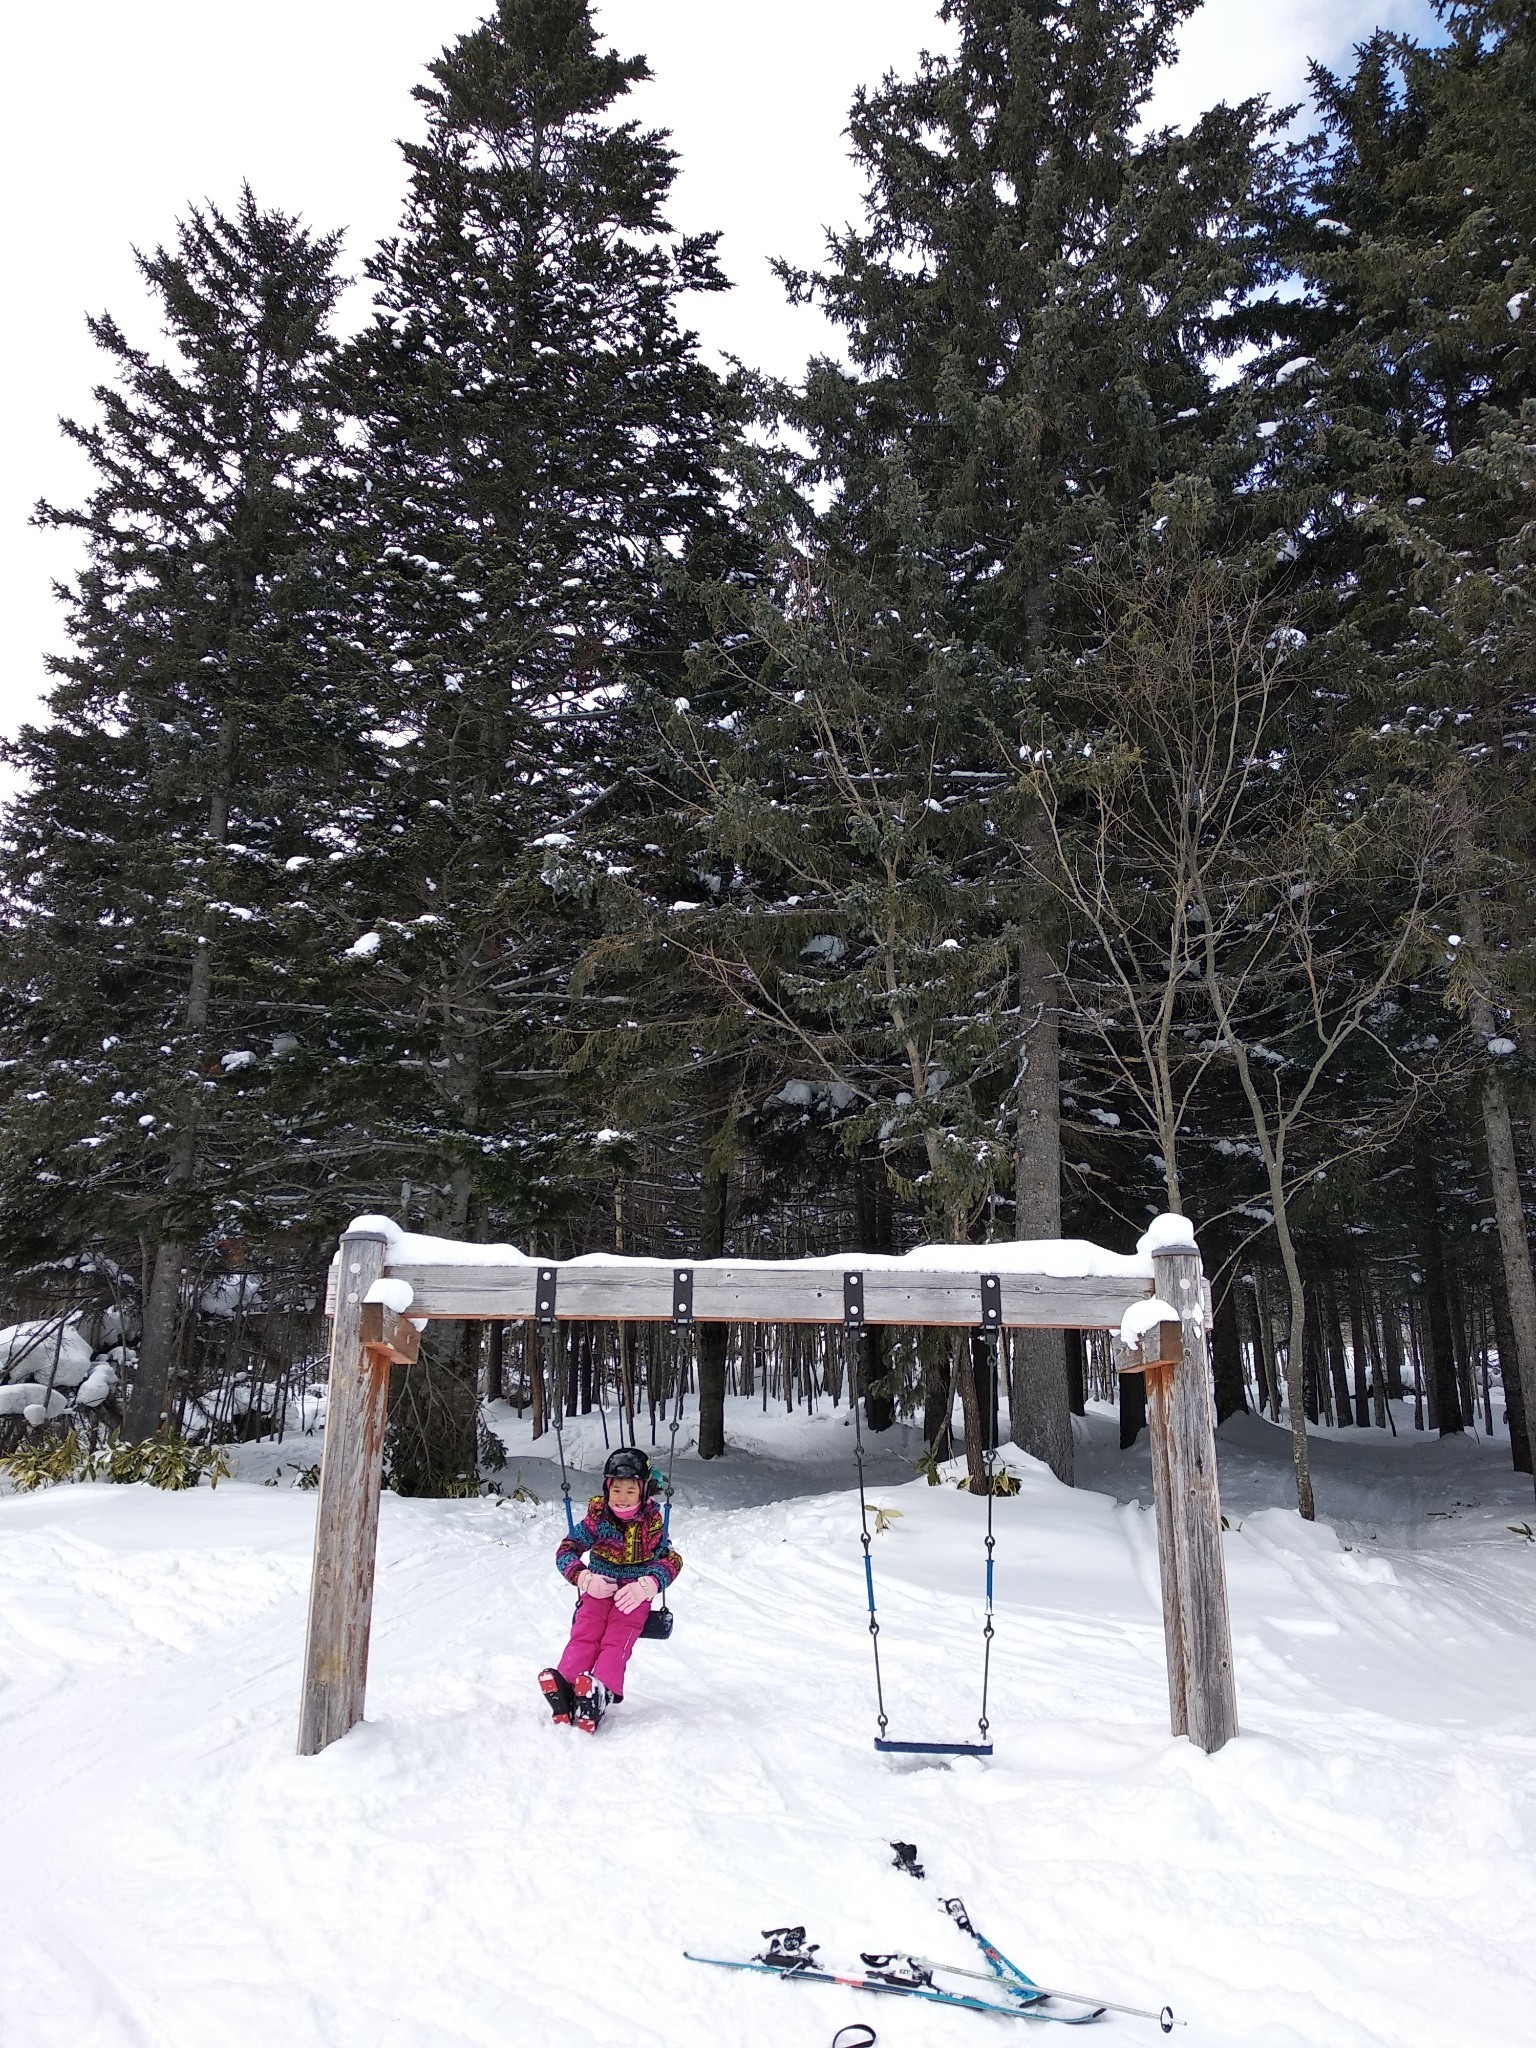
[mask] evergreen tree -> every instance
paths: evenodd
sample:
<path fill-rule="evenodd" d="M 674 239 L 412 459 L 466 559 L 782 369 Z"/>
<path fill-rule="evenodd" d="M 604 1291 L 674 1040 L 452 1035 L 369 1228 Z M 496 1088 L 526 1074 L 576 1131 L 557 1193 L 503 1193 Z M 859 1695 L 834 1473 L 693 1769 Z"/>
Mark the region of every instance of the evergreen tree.
<path fill-rule="evenodd" d="M 139 260 L 160 309 L 169 346 L 162 358 L 132 344 L 107 314 L 89 323 L 110 367 L 94 424 L 65 423 L 96 475 L 83 507 L 38 515 L 82 536 L 88 563 L 65 595 L 72 652 L 54 659 L 49 723 L 26 729 L 8 754 L 26 782 L 5 823 L 3 881 L 11 1004 L 5 1018 L 3 1233 L 13 1259 L 54 1256 L 101 1236 L 120 1258 L 137 1239 L 146 1280 L 140 1360 L 128 1418 L 135 1439 L 156 1430 L 164 1413 L 184 1263 L 196 1247 L 260 1236 L 308 1198 L 279 1057 L 313 1032 L 314 923 L 300 898 L 306 871 L 321 876 L 368 720 L 356 697 L 335 597 L 337 493 L 343 468 L 328 322 L 336 297 L 335 240 L 258 206 L 248 189 L 231 217 L 210 206 L 189 212 L 174 244 Z"/>
<path fill-rule="evenodd" d="M 739 407 L 679 320 L 684 294 L 723 288 L 711 238 L 674 235 L 664 214 L 676 164 L 663 136 L 617 114 L 646 64 L 599 47 L 587 0 L 504 0 L 428 68 L 425 140 L 406 146 L 411 181 L 401 230 L 370 263 L 378 314 L 350 352 L 350 376 L 365 434 L 363 630 L 388 687 L 391 745 L 364 833 L 372 885 L 352 935 L 354 985 L 336 1025 L 355 1062 L 348 1088 L 365 1097 L 378 1158 L 394 1162 L 402 1214 L 454 1235 L 575 1236 L 611 1172 L 606 1113 L 569 1080 L 572 980 L 585 945 L 602 930 L 604 891 L 644 839 L 647 767 L 656 754 L 654 700 L 678 689 L 685 629 L 672 594 L 676 564 L 708 556 L 726 541 L 719 471 Z M 452 1365 L 460 1391 L 449 1399 L 468 1445 L 471 1351 Z"/>
<path fill-rule="evenodd" d="M 1377 773 L 1420 785 L 1454 775 L 1461 902 L 1446 922 L 1440 985 L 1469 1024 L 1462 1074 L 1478 1104 L 1526 1403 L 1536 1396 L 1536 1296 L 1516 1149 L 1515 1115 L 1529 1070 L 1513 1055 L 1533 1013 L 1530 730 L 1534 563 L 1527 502 L 1536 473 L 1536 359 L 1526 334 L 1536 302 L 1536 49 L 1528 10 L 1500 0 L 1443 1 L 1447 40 L 1435 49 L 1382 33 L 1365 46 L 1349 79 L 1315 74 L 1325 125 L 1315 186 L 1316 211 L 1301 263 L 1310 281 L 1305 332 L 1316 354 L 1295 383 L 1310 386 L 1292 457 L 1314 504 L 1307 573 L 1334 601 L 1330 633 L 1357 730 L 1369 736 Z M 1442 1428 L 1459 1426 L 1448 1389 L 1437 1406 Z"/>
<path fill-rule="evenodd" d="M 818 987 L 806 1016 L 832 1020 L 857 1047 L 839 1079 L 875 1100 L 865 1122 L 887 1150 L 919 1140 L 925 1204 L 951 1234 L 981 1227 L 1001 1196 L 1021 1235 L 1060 1233 L 1056 927 L 1016 851 L 1034 836 L 1007 765 L 1009 740 L 1032 722 L 1050 664 L 1090 630 L 1067 573 L 1144 505 L 1155 483 L 1191 468 L 1240 475 L 1245 441 L 1228 423 L 1242 402 L 1213 392 L 1210 361 L 1237 338 L 1230 311 L 1272 275 L 1260 230 L 1284 213 L 1287 179 L 1262 106 L 1215 110 L 1188 135 L 1136 136 L 1137 122 L 1188 0 L 945 0 L 959 48 L 857 100 L 849 130 L 867 183 L 865 226 L 834 236 L 825 272 L 789 280 L 844 327 L 852 365 L 820 364 L 785 413 L 810 450 L 799 481 L 831 507 L 791 523 L 771 620 L 753 628 L 773 648 L 772 697 L 736 777 L 765 801 L 722 805 L 722 836 L 740 857 L 747 814 L 761 842 L 760 898 L 768 950 L 790 934 L 780 915 L 785 894 L 828 898 L 828 932 L 844 946 L 833 995 Z M 1071 1460 L 1065 1355 L 1058 1339 L 1041 1333 L 1019 1343 L 1014 1431 L 1067 1476 Z"/>
<path fill-rule="evenodd" d="M 663 564 L 709 543 L 721 520 L 716 471 L 732 405 L 677 318 L 682 294 L 722 286 L 709 239 L 673 237 L 662 213 L 675 165 L 663 138 L 613 114 L 646 65 L 599 49 L 586 0 L 509 0 L 429 67 L 427 140 L 406 147 L 412 177 L 403 230 L 371 264 L 380 312 L 351 354 L 357 401 L 367 432 L 368 634 L 392 677 L 396 738 L 370 833 L 379 953 L 362 961 L 354 1018 L 384 1139 L 451 1231 L 480 1229 L 491 1202 L 523 1230 L 556 1217 L 550 1162 L 583 1134 L 565 1110 L 555 1042 L 582 936 L 592 930 L 594 889 L 614 862 L 593 822 L 623 812 L 636 749 L 647 745 L 641 701 L 680 661 Z"/>

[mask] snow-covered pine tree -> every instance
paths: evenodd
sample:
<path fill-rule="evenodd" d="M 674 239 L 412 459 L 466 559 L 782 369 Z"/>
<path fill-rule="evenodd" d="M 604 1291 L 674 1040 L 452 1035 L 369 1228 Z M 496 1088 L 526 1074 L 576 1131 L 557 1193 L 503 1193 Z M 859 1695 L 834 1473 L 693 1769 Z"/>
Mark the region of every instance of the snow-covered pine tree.
<path fill-rule="evenodd" d="M 547 1167 L 575 1129 L 563 1112 L 556 1037 L 603 862 L 601 846 L 577 846 L 575 832 L 629 801 L 634 691 L 678 661 L 663 571 L 719 522 L 716 464 L 730 406 L 678 318 L 683 294 L 722 286 L 709 238 L 677 238 L 663 216 L 675 162 L 662 137 L 616 115 L 646 65 L 599 48 L 587 0 L 505 0 L 428 68 L 426 140 L 406 147 L 412 177 L 402 230 L 371 263 L 379 310 L 350 359 L 367 438 L 368 632 L 392 678 L 397 737 L 371 838 L 378 952 L 366 961 L 356 1012 L 384 1137 L 448 1231 L 476 1231 L 491 1204 L 524 1230 L 556 1212 Z"/>
<path fill-rule="evenodd" d="M 866 223 L 833 236 L 825 271 L 789 279 L 844 329 L 852 364 L 820 363 L 785 412 L 809 448 L 800 483 L 829 508 L 787 523 L 775 615 L 753 625 L 773 654 L 761 724 L 747 733 L 721 835 L 739 856 L 757 833 L 765 965 L 819 916 L 831 945 L 773 985 L 789 1043 L 802 1031 L 868 1101 L 870 1136 L 906 1158 L 908 1184 L 951 1232 L 981 1228 L 997 1196 L 1011 1201 L 1020 1234 L 1058 1234 L 1061 1213 L 1054 948 L 1060 933 L 1011 848 L 1029 839 L 1003 737 L 1029 723 L 1047 663 L 1087 630 L 1065 578 L 1104 534 L 1140 511 L 1157 480 L 1216 463 L 1226 414 L 1209 377 L 1232 308 L 1269 275 L 1262 229 L 1283 205 L 1284 181 L 1264 108 L 1216 109 L 1186 136 L 1137 134 L 1143 106 L 1190 0 L 944 0 L 958 48 L 857 99 L 849 128 L 866 183 Z M 1014 1433 L 1068 1477 L 1071 1443 L 1065 1356 L 1058 1339 L 1036 1334 L 1019 1344 Z"/>
<path fill-rule="evenodd" d="M 573 968 L 600 924 L 599 889 L 634 837 L 624 817 L 647 808 L 645 762 L 656 746 L 649 694 L 678 687 L 682 632 L 669 593 L 671 568 L 721 533 L 720 453 L 738 407 L 680 319 L 685 294 L 723 288 L 711 238 L 676 235 L 664 216 L 676 162 L 663 136 L 621 116 L 624 96 L 648 75 L 644 60 L 600 47 L 587 0 L 501 0 L 484 22 L 437 58 L 418 94 L 428 116 L 425 140 L 406 146 L 411 179 L 401 230 L 370 263 L 378 313 L 349 354 L 355 401 L 365 429 L 366 634 L 391 682 L 393 747 L 365 840 L 372 862 L 371 907 L 354 934 L 367 945 L 343 1019 L 380 1152 L 409 1185 L 401 1209 L 450 1234 L 553 1234 L 580 1213 L 608 1169 L 564 1073 Z"/>
<path fill-rule="evenodd" d="M 1519 1056 L 1533 1019 L 1530 725 L 1536 581 L 1528 503 L 1536 474 L 1536 265 L 1536 45 L 1529 10 L 1502 0 L 1435 0 L 1447 36 L 1433 48 L 1384 32 L 1364 46 L 1349 77 L 1315 74 L 1324 119 L 1310 245 L 1302 254 L 1317 355 L 1298 457 L 1312 472 L 1317 557 L 1329 557 L 1338 606 L 1332 632 L 1353 658 L 1356 728 L 1371 735 L 1380 773 L 1418 784 L 1449 775 L 1459 810 L 1460 902 L 1446 924 L 1439 981 L 1469 1026 L 1462 1090 L 1469 1120 L 1480 1122 L 1526 1408 L 1536 1397 L 1536 1295 L 1517 1147 L 1517 1115 L 1529 1093 L 1528 1061 Z"/>
<path fill-rule="evenodd" d="M 259 204 L 246 189 L 232 215 L 209 205 L 189 211 L 173 244 L 139 260 L 166 329 L 163 354 L 133 345 L 108 314 L 89 323 L 109 366 L 95 421 L 64 425 L 95 473 L 83 506 L 38 515 L 81 536 L 88 561 L 64 595 L 72 650 L 54 659 L 47 723 L 26 728 L 7 753 L 26 780 L 6 819 L 3 865 L 9 1003 L 4 1014 L 3 1237 L 12 1261 L 66 1256 L 94 1237 L 145 1277 L 142 1342 L 127 1431 L 140 1440 L 161 1424 L 177 1328 L 183 1268 L 193 1249 L 270 1230 L 307 1181 L 275 1094 L 283 1052 L 311 1032 L 312 919 L 294 899 L 307 870 L 321 875 L 365 726 L 336 603 L 336 491 L 343 468 L 328 322 L 336 298 L 335 241 Z"/>

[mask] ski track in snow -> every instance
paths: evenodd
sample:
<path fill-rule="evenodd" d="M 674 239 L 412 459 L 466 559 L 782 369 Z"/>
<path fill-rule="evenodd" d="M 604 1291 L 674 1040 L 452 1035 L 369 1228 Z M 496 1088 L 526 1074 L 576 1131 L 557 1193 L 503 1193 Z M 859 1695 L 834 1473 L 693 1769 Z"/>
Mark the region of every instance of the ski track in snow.
<path fill-rule="evenodd" d="M 731 1419 L 737 1455 L 710 1469 L 683 1458 L 675 1533 L 686 1560 L 672 1642 L 637 1647 L 627 1697 L 596 1740 L 553 1728 L 531 1679 L 562 1644 L 570 1597 L 552 1569 L 559 1503 L 384 1501 L 367 1723 L 316 1760 L 292 1755 L 314 1495 L 239 1481 L 181 1496 L 93 1485 L 0 1501 L 1 2044 L 21 2048 L 440 2048 L 452 2043 L 695 2048 L 726 2041 L 824 2048 L 842 2024 L 872 2023 L 884 2048 L 1047 2034 L 1037 2026 L 696 1967 L 681 1951 L 748 1957 L 768 1925 L 803 1922 L 836 1968 L 877 1947 L 979 1963 L 937 1900 L 962 1893 L 977 1924 L 1040 1980 L 1180 2013 L 1185 2048 L 1529 2048 L 1536 1979 L 1527 1932 L 1536 1914 L 1536 1549 L 1504 1526 L 1530 1517 L 1530 1492 L 1495 1445 L 1323 1443 L 1318 1495 L 1336 1524 L 1307 1527 L 1284 1508 L 1285 1435 L 1245 1417 L 1224 1432 L 1222 1460 L 1242 1737 L 1213 1759 L 1168 1736 L 1153 1518 L 1137 1500 L 1146 1454 L 1113 1452 L 1103 1416 L 1086 1425 L 1076 1493 L 1031 1467 L 1019 1497 L 999 1501 L 992 1758 L 925 1765 L 878 1757 L 856 1512 L 840 1417 L 757 1419 L 744 1403 Z M 901 1514 L 874 1542 L 891 1734 L 973 1739 L 979 1702 L 982 1503 L 908 1479 L 883 1448 L 871 1497 Z M 889 1838 L 916 1840 L 931 1879 L 921 1887 L 890 1867 Z M 1161 2039 L 1148 2023 L 1109 2017 L 1097 2039 Z M 546 1493 L 524 1424 L 513 1466 Z M 569 1433 L 589 1466 L 602 1451 L 584 1424 Z"/>

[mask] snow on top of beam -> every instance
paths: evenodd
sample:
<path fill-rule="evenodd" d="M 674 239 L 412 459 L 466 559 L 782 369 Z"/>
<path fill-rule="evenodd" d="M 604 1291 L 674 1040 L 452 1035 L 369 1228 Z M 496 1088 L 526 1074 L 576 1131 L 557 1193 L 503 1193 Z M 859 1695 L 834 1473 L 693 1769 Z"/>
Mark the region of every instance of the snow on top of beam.
<path fill-rule="evenodd" d="M 707 1260 L 643 1258 L 598 1252 L 552 1263 L 571 1267 L 666 1271 L 685 1264 L 697 1270 L 717 1265 L 735 1270 L 978 1273 L 1010 1274 L 1055 1279 L 1099 1279 L 1144 1283 L 1153 1280 L 1153 1252 L 1197 1249 L 1192 1227 L 1186 1217 L 1166 1215 L 1156 1218 L 1131 1254 L 1117 1253 L 1083 1239 L 994 1240 L 983 1244 L 928 1243 L 900 1255 L 857 1251 L 789 1260 L 734 1258 Z M 390 1217 L 362 1215 L 349 1224 L 349 1233 L 382 1236 L 388 1243 L 386 1262 L 391 1270 L 449 1266 L 500 1267 L 541 1263 L 512 1245 L 471 1243 L 404 1231 Z"/>

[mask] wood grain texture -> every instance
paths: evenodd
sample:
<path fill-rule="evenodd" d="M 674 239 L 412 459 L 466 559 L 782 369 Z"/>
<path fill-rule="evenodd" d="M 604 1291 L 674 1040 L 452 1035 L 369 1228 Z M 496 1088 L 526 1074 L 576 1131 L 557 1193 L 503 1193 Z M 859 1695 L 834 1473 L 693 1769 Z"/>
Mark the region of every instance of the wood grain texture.
<path fill-rule="evenodd" d="M 1162 1366 L 1176 1366 L 1182 1358 L 1182 1325 L 1175 1322 L 1164 1322 L 1156 1326 L 1155 1341 L 1150 1331 L 1139 1349 L 1124 1346 L 1117 1341 L 1112 1348 L 1115 1370 L 1120 1376 L 1147 1373 L 1150 1394 L 1152 1374 Z"/>
<path fill-rule="evenodd" d="M 363 1714 L 374 1579 L 388 1374 L 364 1349 L 364 1296 L 383 1272 L 387 1241 L 381 1237 L 347 1235 L 340 1242 L 331 1350 L 328 1406 L 318 1499 L 298 1745 L 300 1755 L 315 1755 L 354 1726 Z"/>
<path fill-rule="evenodd" d="M 694 1266 L 693 1322 L 843 1324 L 843 1276 L 841 1270 L 769 1269 L 725 1264 Z M 535 1315 L 534 1266 L 419 1265 L 400 1262 L 388 1266 L 389 1276 L 406 1280 L 413 1289 L 412 1316 L 450 1319 L 486 1317 L 513 1321 Z M 558 1265 L 555 1313 L 558 1320 L 670 1322 L 673 1309 L 673 1267 L 664 1263 L 637 1262 L 630 1266 Z M 976 1275 L 869 1270 L 865 1276 L 865 1325 L 976 1328 L 981 1322 L 980 1278 L 986 1270 L 985 1247 L 979 1246 Z M 1002 1323 L 1009 1327 L 1116 1328 L 1131 1301 L 1149 1294 L 1151 1286 L 1094 1279 L 1057 1279 L 1006 1274 L 1001 1275 Z"/>
<path fill-rule="evenodd" d="M 1154 1253 L 1157 1293 L 1181 1312 L 1183 1361 L 1173 1372 L 1166 1427 L 1169 1490 L 1185 1660 L 1187 1729 L 1190 1739 L 1210 1754 L 1238 1733 L 1237 1703 L 1222 1537 L 1210 1365 L 1199 1255 L 1192 1252 Z"/>
<path fill-rule="evenodd" d="M 1139 1368 L 1145 1371 L 1149 1431 L 1170 1712 L 1170 1731 L 1177 1737 L 1188 1733 L 1186 1634 L 1183 1597 L 1179 1581 L 1169 1449 L 1170 1409 L 1174 1371 L 1168 1363 Z"/>
<path fill-rule="evenodd" d="M 414 1323 L 384 1304 L 363 1302 L 361 1314 L 360 1338 L 364 1349 L 381 1355 L 385 1363 L 413 1364 L 419 1356 L 421 1333 Z"/>

